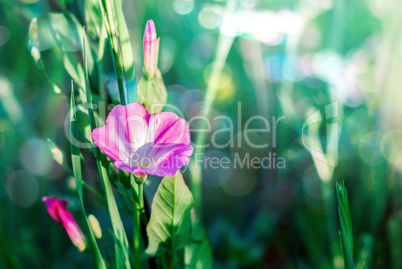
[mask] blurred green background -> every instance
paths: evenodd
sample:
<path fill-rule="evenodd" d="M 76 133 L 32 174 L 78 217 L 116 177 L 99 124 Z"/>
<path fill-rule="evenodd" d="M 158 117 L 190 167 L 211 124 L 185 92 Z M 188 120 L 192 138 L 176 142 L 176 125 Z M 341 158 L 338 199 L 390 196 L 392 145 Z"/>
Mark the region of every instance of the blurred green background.
<path fill-rule="evenodd" d="M 355 246 L 354 255 L 358 268 L 402 268 L 402 126 L 401 122 L 402 84 L 402 2 L 398 0 L 292 0 L 183 1 L 150 1 L 122 0 L 135 58 L 136 73 L 140 76 L 142 65 L 142 35 L 147 19 L 153 19 L 161 41 L 159 65 L 168 91 L 168 103 L 179 107 L 187 119 L 200 114 L 215 56 L 229 54 L 221 72 L 211 116 L 229 116 L 235 124 L 235 139 L 242 135 L 244 124 L 251 116 L 260 115 L 269 119 L 285 116 L 276 129 L 277 147 L 272 146 L 274 133 L 253 132 L 249 135 L 255 144 L 270 143 L 268 151 L 286 159 L 286 169 L 203 169 L 203 195 L 202 214 L 214 251 L 214 268 L 344 268 L 339 241 L 339 224 L 335 190 L 336 181 L 344 180 L 348 190 Z M 64 128 L 68 107 L 67 101 L 54 93 L 34 64 L 28 46 L 28 26 L 33 17 L 39 17 L 40 47 L 48 77 L 69 97 L 71 78 L 64 69 L 61 51 L 46 30 L 46 22 L 63 27 L 63 8 L 75 14 L 79 21 L 84 22 L 84 1 L 0 0 L 0 268 L 86 268 L 90 263 L 89 255 L 77 251 L 61 227 L 49 217 L 40 198 L 45 195 L 55 195 L 70 200 L 69 207 L 79 220 L 78 201 L 73 178 L 52 158 L 46 140 L 51 138 L 68 157 L 70 148 Z M 307 117 L 318 109 L 324 120 L 309 129 L 309 142 L 322 144 L 327 151 L 327 124 L 338 123 L 339 129 L 338 156 L 338 164 L 334 169 L 313 159 L 302 143 L 302 126 Z M 244 143 L 241 147 L 207 148 L 206 156 L 234 159 L 237 154 L 264 157 L 268 149 L 256 149 Z M 90 192 L 86 196 L 87 211 L 99 219 L 106 235 L 110 225 L 105 204 Z M 85 175 L 88 183 L 98 189 L 96 169 L 92 156 L 85 156 L 89 164 Z M 338 100 L 339 117 L 326 121 L 324 107 Z M 116 88 L 111 61 L 104 61 L 108 90 Z M 146 190 L 149 201 L 160 179 L 151 177 Z M 71 32 L 72 41 L 68 48 L 72 54 L 80 52 Z M 227 127 L 222 120 L 212 125 L 212 132 Z M 221 145 L 229 141 L 228 133 L 221 133 L 217 138 Z M 121 213 L 126 227 L 133 227 L 130 215 Z M 262 128 L 261 122 L 256 121 L 248 128 Z M 242 113 L 238 114 L 238 102 L 242 102 Z M 183 174 L 188 183 L 189 172 Z"/>

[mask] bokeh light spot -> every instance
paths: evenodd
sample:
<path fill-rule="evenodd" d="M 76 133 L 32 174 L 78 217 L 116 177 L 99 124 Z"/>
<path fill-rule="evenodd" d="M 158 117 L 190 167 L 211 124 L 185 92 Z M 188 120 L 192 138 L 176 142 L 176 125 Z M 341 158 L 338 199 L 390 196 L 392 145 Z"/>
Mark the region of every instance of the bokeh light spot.
<path fill-rule="evenodd" d="M 190 13 L 194 8 L 194 1 L 190 0 L 175 0 L 173 4 L 173 10 L 177 13 L 181 15 L 184 15 Z"/>
<path fill-rule="evenodd" d="M 212 6 L 208 5 L 203 8 L 198 15 L 198 19 L 201 26 L 207 29 L 212 29 L 216 28 L 220 24 L 223 13 L 223 11 L 221 7 L 217 6 Z"/>
<path fill-rule="evenodd" d="M 230 98 L 234 96 L 235 90 L 234 83 L 232 77 L 232 70 L 229 65 L 225 64 L 225 65 L 220 73 L 213 73 L 212 75 L 213 66 L 217 63 L 213 62 L 212 62 L 205 68 L 203 73 L 204 79 L 204 80 L 207 84 L 210 80 L 213 81 L 217 81 L 216 84 L 217 89 L 216 94 L 216 98 L 218 101 L 222 101 Z M 212 76 L 216 76 L 217 77 L 212 77 Z"/>
<path fill-rule="evenodd" d="M 21 207 L 27 207 L 33 204 L 38 197 L 39 193 L 39 185 L 36 178 L 32 174 L 25 171 L 20 170 L 12 173 L 7 179 L 7 192 L 10 199 L 12 201 L 17 205 Z"/>
<path fill-rule="evenodd" d="M 44 175 L 50 172 L 52 164 L 52 158 L 49 152 L 46 142 L 42 140 L 36 138 L 32 138 L 27 141 L 21 148 L 19 153 L 19 157 L 22 164 L 25 169 L 31 172 L 36 175 Z"/>
<path fill-rule="evenodd" d="M 165 37 L 161 38 L 160 47 L 159 65 L 160 67 L 161 73 L 165 74 L 166 73 L 172 68 L 177 52 L 177 46 L 176 41 L 175 41 L 171 38 L 167 36 L 163 36 Z"/>
<path fill-rule="evenodd" d="M 381 150 L 384 156 L 389 162 L 394 164 L 398 166 L 402 166 L 402 131 L 396 130 L 395 131 L 391 131 L 384 135 L 381 141 Z"/>
<path fill-rule="evenodd" d="M 255 187 L 257 183 L 257 179 L 250 170 L 243 170 L 237 169 L 231 171 L 230 175 L 226 176 L 230 179 L 222 185 L 223 190 L 230 195 L 238 197 L 244 196 L 250 193 Z"/>
<path fill-rule="evenodd" d="M 377 132 L 372 132 L 365 135 L 359 145 L 359 155 L 360 157 L 367 165 L 372 166 L 377 166 L 381 164 L 384 160 L 384 159 L 381 153 L 380 148 L 381 135 Z"/>
<path fill-rule="evenodd" d="M 219 186 L 226 183 L 229 179 L 229 177 L 233 168 L 233 162 L 227 154 L 221 151 L 210 151 L 206 152 L 203 158 L 203 163 L 199 165 L 203 165 L 203 184 L 214 187 Z"/>

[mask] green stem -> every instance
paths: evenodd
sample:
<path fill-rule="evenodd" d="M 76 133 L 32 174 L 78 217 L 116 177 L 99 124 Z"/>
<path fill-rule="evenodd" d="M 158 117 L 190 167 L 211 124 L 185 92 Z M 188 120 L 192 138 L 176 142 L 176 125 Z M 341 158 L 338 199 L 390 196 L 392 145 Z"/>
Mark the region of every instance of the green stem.
<path fill-rule="evenodd" d="M 118 84 L 119 93 L 120 97 L 120 101 L 122 105 L 126 105 L 125 95 L 124 90 L 124 85 L 122 76 L 117 78 Z"/>
<path fill-rule="evenodd" d="M 143 207 L 143 185 L 141 184 L 136 184 L 137 186 L 137 199 L 133 199 L 135 200 L 133 207 L 134 209 L 134 238 L 133 242 L 134 246 L 134 256 L 135 268 L 140 268 L 141 264 L 140 263 L 140 236 L 141 226 L 140 228 L 141 222 L 141 215 Z"/>

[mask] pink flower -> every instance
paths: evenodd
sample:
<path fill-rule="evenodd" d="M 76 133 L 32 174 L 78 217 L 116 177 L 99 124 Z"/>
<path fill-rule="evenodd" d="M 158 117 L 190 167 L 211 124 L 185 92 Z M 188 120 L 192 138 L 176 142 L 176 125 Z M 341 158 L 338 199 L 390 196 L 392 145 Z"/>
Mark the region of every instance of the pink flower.
<path fill-rule="evenodd" d="M 148 20 L 147 23 L 144 34 L 143 43 L 143 47 L 144 67 L 151 70 L 149 71 L 153 74 L 156 68 L 158 56 L 159 46 L 159 39 L 160 38 L 156 39 L 156 33 L 155 26 L 153 20 Z"/>
<path fill-rule="evenodd" d="M 42 200 L 45 204 L 48 212 L 52 218 L 63 226 L 67 232 L 70 238 L 73 243 L 80 251 L 84 251 L 86 247 L 86 241 L 85 237 L 76 222 L 72 214 L 66 207 L 68 203 L 66 200 L 56 198 L 54 195 L 50 197 L 43 197 Z"/>
<path fill-rule="evenodd" d="M 189 158 L 193 152 L 193 148 L 190 144 L 190 133 L 188 123 L 183 119 L 179 118 L 176 114 L 169 112 L 165 112 L 154 114 L 149 114 L 144 106 L 138 103 L 132 103 L 125 106 L 117 105 L 110 113 L 107 118 L 105 126 L 93 130 L 92 137 L 96 145 L 108 156 L 115 161 L 114 164 L 117 168 L 122 169 L 135 174 L 138 178 L 148 174 L 164 177 L 168 175 L 173 176 L 180 168 L 189 163 Z"/>

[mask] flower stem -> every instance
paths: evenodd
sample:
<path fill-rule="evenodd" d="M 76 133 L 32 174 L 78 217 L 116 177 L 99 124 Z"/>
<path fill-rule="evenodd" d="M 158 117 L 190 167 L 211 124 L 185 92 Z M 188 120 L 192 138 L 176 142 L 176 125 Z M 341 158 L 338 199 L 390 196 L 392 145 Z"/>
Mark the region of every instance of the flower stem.
<path fill-rule="evenodd" d="M 136 196 L 137 194 L 137 199 L 133 199 L 135 200 L 133 207 L 134 207 L 134 241 L 134 258 L 135 268 L 140 268 L 140 236 L 141 226 L 140 228 L 141 222 L 141 215 L 143 208 L 143 185 L 141 184 L 135 184 L 137 188 L 135 189 L 137 189 Z"/>
<path fill-rule="evenodd" d="M 125 95 L 124 90 L 124 84 L 122 76 L 117 78 L 119 93 L 121 105 L 126 105 Z"/>

